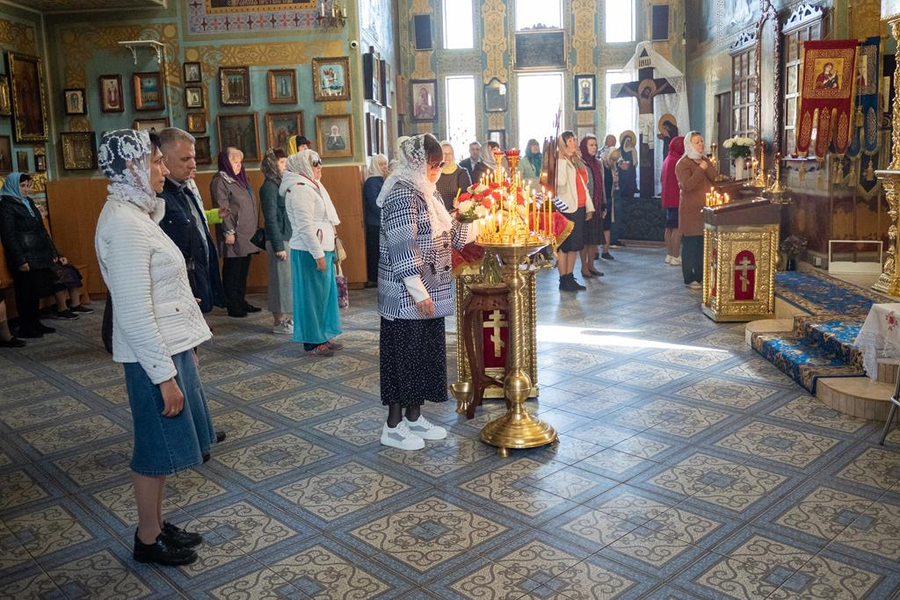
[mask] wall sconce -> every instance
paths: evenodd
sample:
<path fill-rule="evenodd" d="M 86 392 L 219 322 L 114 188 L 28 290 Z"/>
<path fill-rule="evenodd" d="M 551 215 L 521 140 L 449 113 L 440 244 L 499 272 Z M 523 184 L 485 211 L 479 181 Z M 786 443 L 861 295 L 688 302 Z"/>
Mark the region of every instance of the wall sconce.
<path fill-rule="evenodd" d="M 338 4 L 337 0 L 332 0 L 330 8 L 326 6 L 329 0 L 320 0 L 318 7 L 316 19 L 322 25 L 329 28 L 344 27 L 347 19 L 347 9 L 345 4 L 343 5 Z"/>

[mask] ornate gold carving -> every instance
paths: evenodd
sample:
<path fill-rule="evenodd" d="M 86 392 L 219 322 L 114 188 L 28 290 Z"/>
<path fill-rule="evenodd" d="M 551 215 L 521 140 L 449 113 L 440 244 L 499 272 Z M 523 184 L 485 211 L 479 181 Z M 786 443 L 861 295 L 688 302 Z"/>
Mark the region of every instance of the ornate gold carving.
<path fill-rule="evenodd" d="M 6 47 L 11 47 L 16 51 L 25 54 L 37 54 L 36 37 L 34 28 L 24 23 L 17 23 L 4 19 L 0 19 L 0 44 Z"/>
<path fill-rule="evenodd" d="M 48 179 L 47 172 L 36 172 L 31 174 L 31 191 L 38 193 L 42 193 L 46 191 L 46 187 Z"/>
<path fill-rule="evenodd" d="M 856 38 L 861 40 L 876 35 L 880 35 L 881 23 L 880 13 L 881 9 L 881 0 L 851 0 L 850 13 L 850 37 Z"/>
<path fill-rule="evenodd" d="M 484 31 L 482 40 L 482 49 L 486 58 L 486 64 L 483 74 L 483 83 L 486 84 L 494 77 L 505 83 L 509 81 L 508 61 L 503 58 L 510 51 L 509 36 L 505 23 L 507 15 L 507 8 L 505 0 L 485 0 L 482 9 Z"/>
<path fill-rule="evenodd" d="M 597 44 L 594 22 L 597 9 L 597 4 L 595 0 L 572 0 L 572 8 L 574 15 L 574 22 L 572 38 L 572 44 L 575 51 L 575 60 L 574 69 L 576 74 L 586 74 L 595 72 L 594 63 L 594 50 Z"/>
<path fill-rule="evenodd" d="M 900 172 L 894 171 L 878 171 L 876 174 L 885 192 L 885 196 L 888 203 L 888 214 L 890 225 L 888 229 L 888 244 L 883 270 L 878 280 L 871 288 L 877 291 L 894 295 L 900 295 L 900 281 L 898 277 L 896 260 L 897 254 L 898 222 L 898 200 L 897 193 L 900 186 Z"/>

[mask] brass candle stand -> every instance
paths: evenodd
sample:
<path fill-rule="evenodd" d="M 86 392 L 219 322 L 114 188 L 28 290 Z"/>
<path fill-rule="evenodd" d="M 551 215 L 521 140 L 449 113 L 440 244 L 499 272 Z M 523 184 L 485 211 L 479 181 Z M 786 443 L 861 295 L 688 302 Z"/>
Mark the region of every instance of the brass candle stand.
<path fill-rule="evenodd" d="M 524 366 L 525 343 L 518 333 L 522 330 L 524 315 L 523 306 L 526 281 L 519 266 L 530 257 L 548 245 L 549 240 L 532 237 L 523 243 L 515 244 L 479 243 L 485 250 L 497 256 L 503 265 L 503 277 L 509 289 L 509 342 L 506 375 L 504 381 L 504 396 L 510 402 L 507 414 L 487 424 L 482 430 L 480 436 L 482 441 L 498 448 L 499 456 L 508 456 L 510 449 L 521 449 L 538 447 L 558 442 L 558 437 L 554 428 L 529 414 L 524 404 L 532 391 L 532 380 Z"/>

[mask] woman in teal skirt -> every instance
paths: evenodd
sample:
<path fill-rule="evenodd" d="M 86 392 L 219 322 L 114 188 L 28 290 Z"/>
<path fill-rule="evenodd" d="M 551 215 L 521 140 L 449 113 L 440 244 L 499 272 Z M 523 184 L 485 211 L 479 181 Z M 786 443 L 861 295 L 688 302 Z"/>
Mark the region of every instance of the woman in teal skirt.
<path fill-rule="evenodd" d="M 294 341 L 303 342 L 306 353 L 313 356 L 330 356 L 344 346 L 334 339 L 341 333 L 337 286 L 335 279 L 335 228 L 340 222 L 330 196 L 321 181 L 322 165 L 319 155 L 311 150 L 302 150 L 288 158 L 279 193 L 285 197 L 285 204 L 292 231 L 290 243 L 293 293 Z"/>

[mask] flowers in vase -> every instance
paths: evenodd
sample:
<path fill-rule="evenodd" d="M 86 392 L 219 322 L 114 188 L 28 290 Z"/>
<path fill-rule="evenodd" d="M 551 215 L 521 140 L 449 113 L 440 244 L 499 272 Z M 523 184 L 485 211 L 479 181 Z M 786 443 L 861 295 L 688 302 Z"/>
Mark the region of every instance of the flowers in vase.
<path fill-rule="evenodd" d="M 807 247 L 807 240 L 797 236 L 791 235 L 781 242 L 780 246 L 780 250 L 790 258 L 794 258 L 800 255 Z"/>
<path fill-rule="evenodd" d="M 739 159 L 748 157 L 752 154 L 752 149 L 756 143 L 755 139 L 747 137 L 735 136 L 724 141 L 723 145 L 729 152 L 732 159 Z"/>

